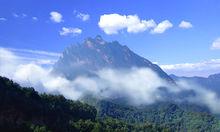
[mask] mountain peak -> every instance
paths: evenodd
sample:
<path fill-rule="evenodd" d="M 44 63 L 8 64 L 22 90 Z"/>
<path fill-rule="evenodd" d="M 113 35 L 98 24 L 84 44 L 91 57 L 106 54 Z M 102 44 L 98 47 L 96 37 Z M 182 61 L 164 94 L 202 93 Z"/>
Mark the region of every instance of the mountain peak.
<path fill-rule="evenodd" d="M 213 74 L 208 76 L 208 78 L 213 79 L 219 79 L 220 77 L 220 73 L 216 73 L 218 74 Z"/>
<path fill-rule="evenodd" d="M 99 35 L 98 35 L 94 38 L 89 37 L 85 39 L 84 44 L 85 44 L 89 47 L 93 47 L 93 45 L 105 45 L 106 43 L 105 39 L 104 41 L 103 38 Z"/>
<path fill-rule="evenodd" d="M 99 41 L 103 41 L 103 37 L 102 39 L 101 35 L 97 35 L 95 38 L 95 40 Z"/>
<path fill-rule="evenodd" d="M 126 46 L 121 45 L 118 41 L 106 42 L 108 41 L 103 40 L 101 36 L 99 35 L 98 35 L 94 38 L 88 37 L 84 42 L 76 46 L 72 46 L 71 48 L 67 48 L 63 53 L 63 57 L 59 59 L 57 63 L 55 63 L 54 70 L 55 71 L 62 74 L 68 78 L 72 79 L 73 78 L 79 74 L 83 74 L 90 75 L 90 73 L 94 73 L 94 71 L 100 70 L 104 68 L 123 69 L 126 69 L 134 67 L 145 68 L 149 68 L 157 73 L 160 77 L 165 79 L 170 82 L 173 82 L 173 80 L 158 66 L 152 63 L 148 60 L 138 55 L 132 51 Z"/>

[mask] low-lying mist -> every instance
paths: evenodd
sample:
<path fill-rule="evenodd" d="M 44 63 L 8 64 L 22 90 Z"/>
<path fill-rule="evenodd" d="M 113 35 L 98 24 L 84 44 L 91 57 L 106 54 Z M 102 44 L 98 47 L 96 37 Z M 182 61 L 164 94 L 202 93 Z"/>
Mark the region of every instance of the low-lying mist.
<path fill-rule="evenodd" d="M 177 86 L 172 85 L 168 83 L 162 79 L 154 72 L 150 69 L 146 68 L 116 69 L 102 69 L 96 72 L 96 76 L 91 77 L 85 76 L 79 76 L 73 80 L 68 80 L 64 77 L 52 74 L 51 73 L 52 68 L 43 66 L 34 62 L 23 62 L 22 59 L 15 55 L 11 52 L 7 50 L 0 48 L 0 75 L 7 77 L 13 80 L 23 86 L 29 87 L 33 87 L 39 92 L 43 93 L 43 92 L 55 94 L 61 94 L 67 98 L 75 100 L 79 99 L 85 95 L 89 93 L 100 98 L 111 98 L 124 97 L 128 98 L 130 103 L 134 105 L 152 104 L 158 101 L 166 101 L 167 99 L 171 99 L 174 101 L 188 101 L 194 103 L 201 104 L 207 106 L 213 113 L 220 114 L 220 99 L 216 93 L 207 88 L 203 88 L 198 84 L 194 84 L 183 81 L 177 82 Z M 193 91 L 194 94 L 183 96 L 178 96 L 183 92 L 187 91 Z"/>

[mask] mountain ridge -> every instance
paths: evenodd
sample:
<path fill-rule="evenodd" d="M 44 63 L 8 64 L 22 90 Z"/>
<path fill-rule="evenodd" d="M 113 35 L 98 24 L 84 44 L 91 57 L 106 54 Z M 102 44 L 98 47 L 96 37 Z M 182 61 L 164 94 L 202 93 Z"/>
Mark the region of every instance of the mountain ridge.
<path fill-rule="evenodd" d="M 207 77 L 193 76 L 193 77 L 177 76 L 173 74 L 170 75 L 171 78 L 176 81 L 181 80 L 187 81 L 191 83 L 195 83 L 195 84 L 199 85 L 208 89 L 210 89 L 214 91 L 219 94 L 220 92 L 220 73 L 215 73 L 217 74 L 212 74 Z"/>
<path fill-rule="evenodd" d="M 122 45 L 117 41 L 107 42 L 100 36 L 99 35 L 94 38 L 89 37 L 84 40 L 84 42 L 75 44 L 70 46 L 65 49 L 62 55 L 59 59 L 55 64 L 53 69 L 54 73 L 62 74 L 64 76 L 69 79 L 72 79 L 78 75 L 93 75 L 93 71 L 96 71 L 105 68 L 114 68 L 112 69 L 129 68 L 135 67 L 140 68 L 149 68 L 159 75 L 162 78 L 169 82 L 174 83 L 173 79 L 168 76 L 159 66 L 142 57 L 130 50 L 127 46 L 123 45 Z"/>

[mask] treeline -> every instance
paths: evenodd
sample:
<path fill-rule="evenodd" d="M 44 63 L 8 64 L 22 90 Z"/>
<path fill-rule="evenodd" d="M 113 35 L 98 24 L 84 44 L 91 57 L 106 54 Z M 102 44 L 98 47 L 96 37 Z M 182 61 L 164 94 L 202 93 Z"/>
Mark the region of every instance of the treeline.
<path fill-rule="evenodd" d="M 76 101 L 69 100 L 60 95 L 39 94 L 32 88 L 25 88 L 4 77 L 0 77 L 0 131 L 17 131 L 27 132 L 31 131 L 36 132 L 44 132 L 48 131 L 55 132 L 93 132 L 113 132 L 117 131 L 121 132 L 134 131 L 147 131 L 151 132 L 164 131 L 168 131 L 168 129 L 161 127 L 157 125 L 153 125 L 148 123 L 137 124 L 125 123 L 124 121 L 108 117 L 97 119 L 97 111 L 94 107 L 87 104 Z"/>

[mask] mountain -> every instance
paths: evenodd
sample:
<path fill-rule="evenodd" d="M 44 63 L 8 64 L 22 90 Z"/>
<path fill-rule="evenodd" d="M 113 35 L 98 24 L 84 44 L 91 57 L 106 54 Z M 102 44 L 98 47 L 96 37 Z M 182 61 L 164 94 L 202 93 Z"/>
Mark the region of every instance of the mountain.
<path fill-rule="evenodd" d="M 173 77 L 171 78 L 177 81 L 179 80 L 183 80 L 194 83 L 201 86 L 212 90 L 216 92 L 220 95 L 220 73 L 216 74 L 209 75 L 208 77 L 200 77 L 196 76 L 192 77 L 180 77 L 172 74 L 172 75 L 169 76 L 171 77 Z"/>
<path fill-rule="evenodd" d="M 64 76 L 69 79 L 72 79 L 78 75 L 94 75 L 94 71 L 100 70 L 100 69 L 104 68 L 123 69 L 135 67 L 142 68 L 149 68 L 155 72 L 162 78 L 168 81 L 168 82 L 175 83 L 158 65 L 154 64 L 148 60 L 138 55 L 129 49 L 127 46 L 119 44 L 119 42 L 115 41 L 111 42 L 107 42 L 103 40 L 101 36 L 97 36 L 94 38 L 89 38 L 85 39 L 83 43 L 79 44 L 74 44 L 70 46 L 65 49 L 62 55 L 54 66 L 53 72 L 56 73 L 60 74 Z"/>

